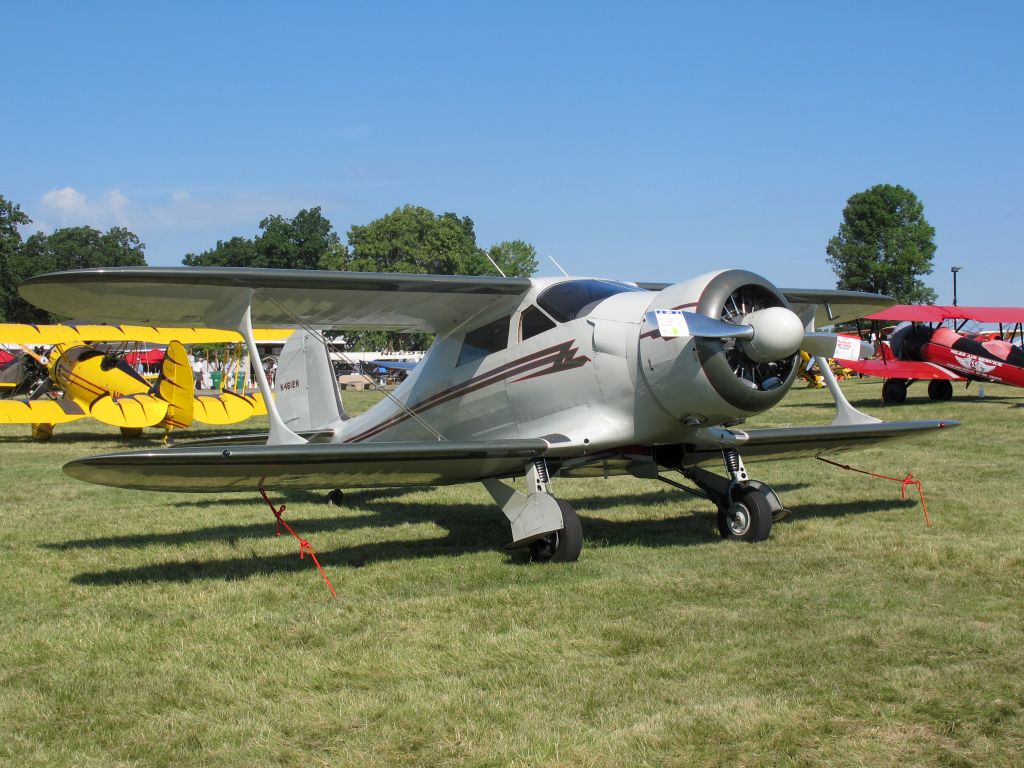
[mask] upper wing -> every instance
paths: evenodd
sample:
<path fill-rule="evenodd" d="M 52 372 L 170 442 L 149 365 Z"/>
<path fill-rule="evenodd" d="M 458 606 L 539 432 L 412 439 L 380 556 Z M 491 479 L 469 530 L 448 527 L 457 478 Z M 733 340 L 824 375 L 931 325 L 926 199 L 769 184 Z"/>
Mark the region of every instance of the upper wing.
<path fill-rule="evenodd" d="M 896 299 L 884 295 L 854 291 L 831 289 L 793 289 L 779 288 L 793 309 L 806 324 L 813 316 L 816 329 L 857 319 L 890 307 L 896 303 Z M 637 286 L 646 290 L 658 291 L 668 287 L 668 283 L 637 282 Z"/>
<path fill-rule="evenodd" d="M 292 326 L 302 324 L 319 328 L 373 329 L 443 333 L 497 302 L 506 302 L 511 312 L 532 283 L 528 278 L 478 277 L 229 268 L 109 268 L 56 273 L 30 278 L 18 288 L 23 297 L 39 307 L 58 313 L 151 325 L 172 323 L 219 328 L 235 328 L 246 305 L 251 301 L 253 325 Z"/>
<path fill-rule="evenodd" d="M 959 320 L 972 320 L 984 323 L 995 323 L 1014 324 L 1024 322 L 1024 307 L 992 307 L 929 305 L 896 305 L 870 315 L 866 319 L 895 322 L 904 321 L 938 323 L 948 319 Z"/>
<path fill-rule="evenodd" d="M 825 455 L 868 446 L 886 440 L 923 436 L 944 429 L 959 426 L 959 421 L 923 421 L 885 422 L 844 426 L 818 426 L 746 430 L 748 439 L 739 445 L 738 449 L 745 460 L 770 460 Z M 716 446 L 687 451 L 683 464 L 692 465 L 707 463 L 722 464 L 721 448 Z"/>
<path fill-rule="evenodd" d="M 65 464 L 64 472 L 75 478 L 97 484 L 136 489 L 199 492 L 251 490 L 258 487 L 319 489 L 326 488 L 389 487 L 452 484 L 521 473 L 526 462 L 546 452 L 549 444 L 541 438 L 491 441 L 330 444 L 311 444 L 280 446 L 189 446 L 148 451 L 123 452 L 83 458 Z"/>
<path fill-rule="evenodd" d="M 858 373 L 877 377 L 922 380 L 936 379 L 963 380 L 961 376 L 948 369 L 933 363 L 918 361 L 903 361 L 892 359 L 883 360 L 876 358 L 867 360 L 837 360 L 844 366 Z"/>
<path fill-rule="evenodd" d="M 105 342 L 140 342 L 156 344 L 167 344 L 174 340 L 185 344 L 239 343 L 243 340 L 239 332 L 205 328 L 183 327 L 162 327 L 127 325 L 77 324 L 34 325 L 0 323 L 0 343 L 35 345 L 52 345 L 74 343 Z M 285 329 L 255 329 L 254 334 L 257 341 L 283 341 L 294 331 Z M 91 317 L 98 316 L 90 312 Z"/>
<path fill-rule="evenodd" d="M 890 296 L 853 291 L 821 289 L 780 289 L 790 303 L 792 308 L 806 323 L 813 314 L 816 329 L 854 320 L 894 305 L 897 301 Z"/>

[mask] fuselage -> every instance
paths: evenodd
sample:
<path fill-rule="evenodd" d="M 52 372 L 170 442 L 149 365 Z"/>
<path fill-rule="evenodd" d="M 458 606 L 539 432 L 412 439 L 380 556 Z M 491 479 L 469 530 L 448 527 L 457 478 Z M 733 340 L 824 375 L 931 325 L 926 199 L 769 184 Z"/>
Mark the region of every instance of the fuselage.
<path fill-rule="evenodd" d="M 894 333 L 893 348 L 900 360 L 918 360 L 942 366 L 968 379 L 1009 384 L 1020 387 L 1024 386 L 1024 351 L 1007 341 L 978 339 L 943 326 L 934 329 L 923 326 L 915 326 Z"/>
<path fill-rule="evenodd" d="M 768 296 L 768 284 L 750 273 L 732 271 L 709 274 L 654 292 L 614 281 L 557 278 L 537 279 L 513 313 L 480 313 L 437 340 L 419 365 L 395 391 L 368 412 L 335 425 L 336 442 L 492 439 L 542 437 L 552 443 L 552 453 L 572 454 L 640 444 L 678 443 L 705 424 L 733 423 L 776 404 L 791 383 L 797 370 L 792 360 L 780 361 L 773 376 L 735 369 L 699 346 L 703 341 L 690 337 L 662 338 L 652 320 L 652 309 L 698 309 L 703 301 L 708 315 L 743 315 L 744 290 L 752 282 Z M 730 297 L 735 306 L 724 309 Z M 772 300 L 785 304 L 780 295 Z"/>

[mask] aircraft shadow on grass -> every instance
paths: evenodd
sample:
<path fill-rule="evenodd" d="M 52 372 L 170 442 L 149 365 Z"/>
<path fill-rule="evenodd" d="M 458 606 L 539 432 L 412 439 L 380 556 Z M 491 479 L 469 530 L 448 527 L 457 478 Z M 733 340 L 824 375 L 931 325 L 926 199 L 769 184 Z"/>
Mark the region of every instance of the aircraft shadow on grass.
<path fill-rule="evenodd" d="M 302 536 L 319 533 L 430 522 L 444 526 L 448 534 L 431 538 L 368 543 L 316 552 L 320 562 L 326 568 L 358 568 L 379 562 L 453 556 L 484 551 L 501 551 L 508 539 L 506 527 L 489 504 L 470 504 L 440 508 L 427 504 L 400 505 L 367 503 L 362 505 L 368 514 L 320 519 L 290 520 Z M 311 569 L 311 565 L 298 557 L 289 541 L 285 553 L 261 557 L 252 552 L 229 558 L 169 562 L 81 573 L 70 578 L 73 583 L 90 586 L 108 586 L 129 583 L 191 582 L 201 580 L 240 580 L 262 574 L 296 572 Z M 668 518 L 620 521 L 585 516 L 582 521 L 587 538 L 604 546 L 637 545 L 647 547 L 675 547 L 710 544 L 719 541 L 713 512 L 707 507 Z M 241 539 L 272 536 L 274 520 L 259 523 L 210 527 L 186 532 L 75 540 L 43 546 L 54 549 L 138 547 L 153 545 L 179 545 L 207 541 L 226 541 L 239 548 Z M 789 520 L 815 517 L 836 518 L 854 514 L 906 510 L 917 503 L 889 498 L 838 502 L 799 508 Z M 665 494 L 656 492 L 622 497 L 608 506 L 628 501 L 637 505 L 665 503 Z M 526 550 L 515 550 L 508 555 L 510 565 L 527 563 Z"/>

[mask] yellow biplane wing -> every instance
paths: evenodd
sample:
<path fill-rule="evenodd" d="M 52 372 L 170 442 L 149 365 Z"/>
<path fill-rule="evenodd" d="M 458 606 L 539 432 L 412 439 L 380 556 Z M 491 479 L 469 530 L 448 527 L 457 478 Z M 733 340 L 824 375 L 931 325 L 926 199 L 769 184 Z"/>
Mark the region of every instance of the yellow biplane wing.
<path fill-rule="evenodd" d="M 242 335 L 233 331 L 205 328 L 91 324 L 71 324 L 39 325 L 0 323 L 0 342 L 12 344 L 34 345 L 79 344 L 90 342 L 137 342 L 157 344 L 168 344 L 172 341 L 189 344 L 242 343 Z M 258 329 L 254 331 L 257 342 L 285 341 L 292 333 L 292 329 Z"/>
<path fill-rule="evenodd" d="M 108 396 L 101 397 L 92 403 L 88 415 L 108 425 L 126 428 L 140 428 L 157 425 L 165 418 L 169 404 L 165 401 L 150 394 L 133 394 L 115 398 Z"/>
<path fill-rule="evenodd" d="M 89 415 L 83 408 L 73 401 L 65 400 L 40 399 L 27 401 L 22 400 L 10 399 L 0 401 L 0 423 L 15 424 L 54 424 L 70 422 Z"/>

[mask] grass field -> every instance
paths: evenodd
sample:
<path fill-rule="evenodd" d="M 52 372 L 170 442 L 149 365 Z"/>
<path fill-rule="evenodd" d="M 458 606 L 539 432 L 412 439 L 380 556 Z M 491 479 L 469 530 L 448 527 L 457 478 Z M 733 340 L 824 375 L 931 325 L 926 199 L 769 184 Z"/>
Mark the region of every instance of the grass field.
<path fill-rule="evenodd" d="M 1024 534 L 1020 494 L 1024 391 L 995 386 L 979 401 L 976 386 L 947 403 L 930 403 L 916 385 L 905 407 L 882 408 L 878 380 L 843 384 L 856 406 L 889 419 L 953 418 L 964 426 L 933 437 L 844 455 L 843 461 L 875 472 L 921 478 L 935 527 L 926 529 L 918 501 L 900 502 L 898 484 L 843 471 L 812 460 L 747 465 L 754 476 L 772 484 L 795 514 L 757 546 L 719 540 L 709 504 L 649 480 L 556 481 L 556 491 L 580 510 L 587 540 L 577 564 L 536 566 L 503 551 L 509 528 L 481 487 L 349 493 L 343 508 L 327 507 L 316 494 L 292 494 L 285 517 L 313 544 L 339 592 L 336 602 L 291 537 L 275 538 L 273 517 L 257 496 L 172 495 L 107 489 L 74 482 L 58 470 L 70 458 L 125 447 L 116 431 L 85 421 L 59 428 L 51 444 L 32 443 L 23 427 L 0 427 L 0 475 L 4 488 L 0 545 L 0 764 L 23 766 L 298 766 L 381 765 L 1018 766 L 1024 763 Z M 750 426 L 821 423 L 831 420 L 828 393 L 800 389 Z M 366 408 L 366 395 L 346 404 Z"/>

